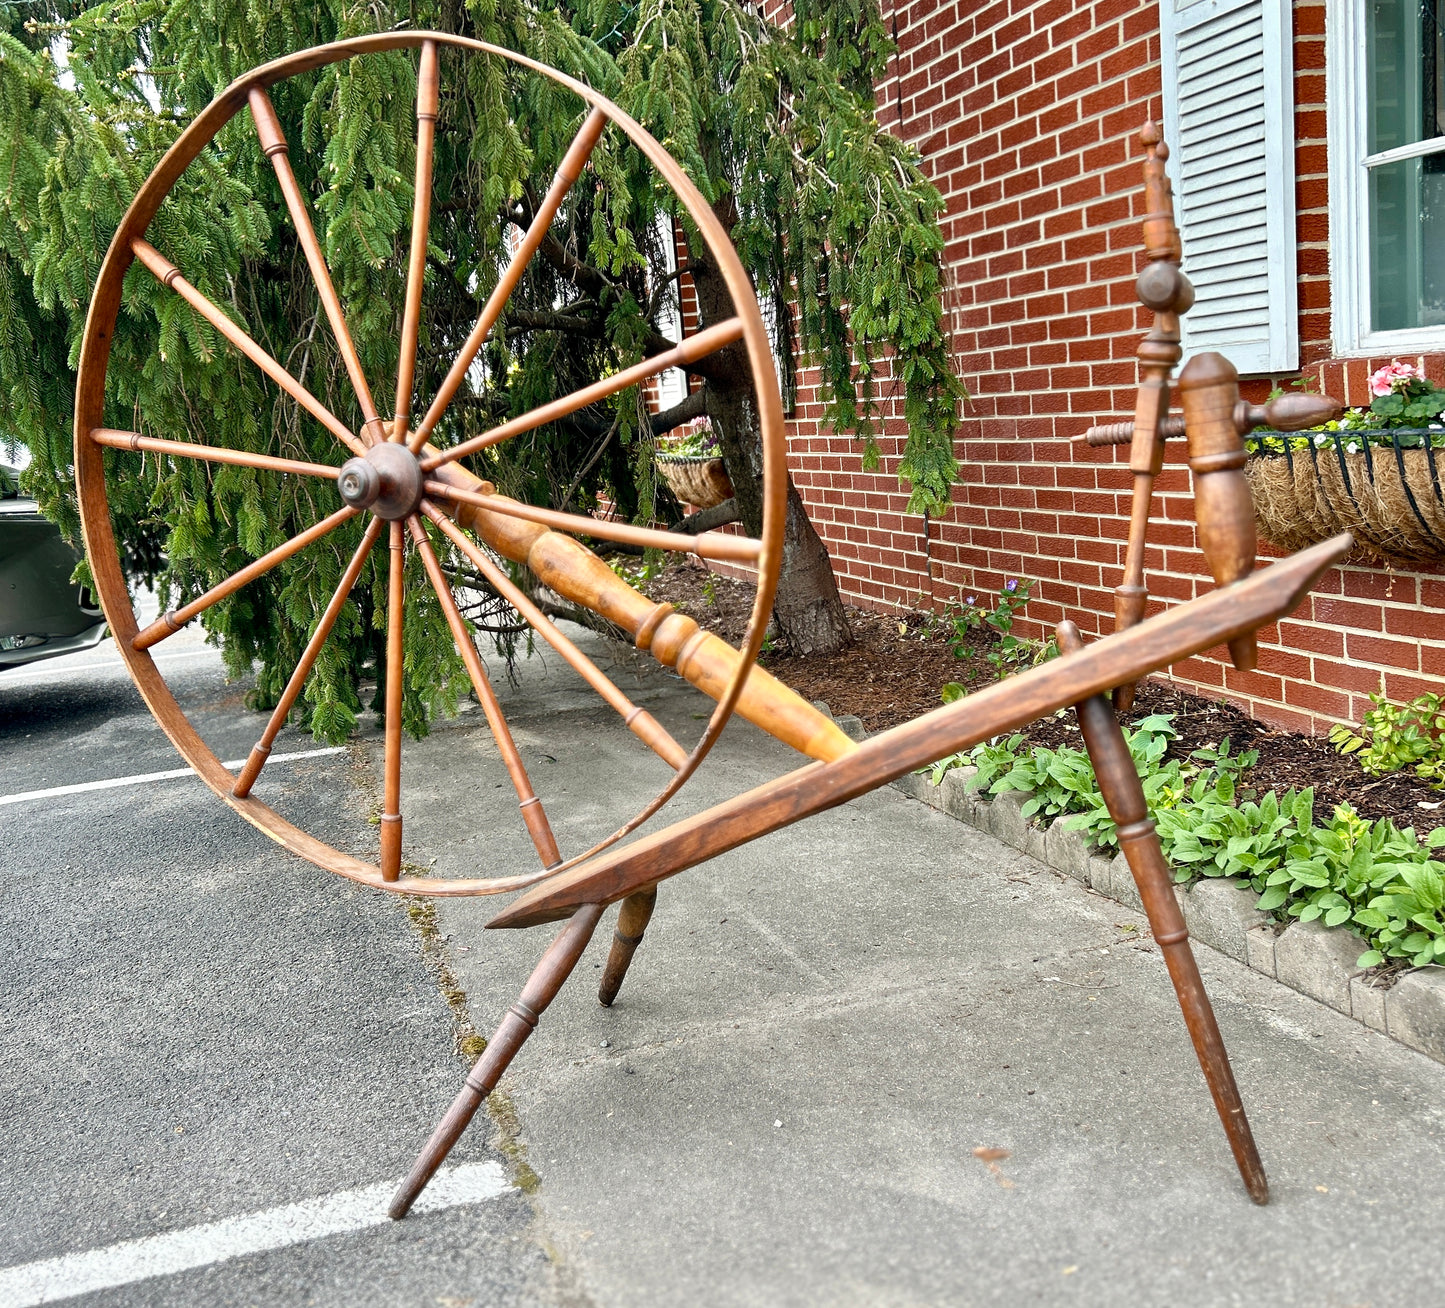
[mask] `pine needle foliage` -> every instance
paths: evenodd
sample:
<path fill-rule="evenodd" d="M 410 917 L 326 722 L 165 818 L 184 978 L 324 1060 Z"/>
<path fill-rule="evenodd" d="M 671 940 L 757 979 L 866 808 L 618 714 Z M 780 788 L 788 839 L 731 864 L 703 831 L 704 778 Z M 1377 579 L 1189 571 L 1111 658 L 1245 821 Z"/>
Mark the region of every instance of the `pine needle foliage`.
<path fill-rule="evenodd" d="M 228 82 L 255 65 L 311 45 L 404 24 L 466 34 L 517 50 L 598 87 L 644 123 L 681 162 L 723 220 L 772 315 L 785 384 L 808 362 L 821 366 L 830 422 L 862 439 L 872 465 L 884 391 L 901 392 L 909 431 L 899 468 L 915 511 L 947 504 L 961 386 L 951 368 L 941 306 L 939 200 L 912 150 L 878 127 L 872 93 L 891 49 L 872 0 L 801 0 L 784 28 L 735 0 L 435 0 L 409 5 L 241 0 L 0 0 L 0 386 L 7 432 L 32 454 L 24 485 L 72 541 L 79 538 L 71 447 L 73 377 L 88 301 L 105 249 L 131 197 L 182 129 Z M 684 215 L 651 168 L 615 129 L 607 132 L 434 439 L 446 446 L 666 347 L 665 232 Z M 408 248 L 414 157 L 415 54 L 401 52 L 348 60 L 276 85 L 271 94 L 380 412 L 390 412 Z M 509 257 L 508 234 L 527 224 L 585 112 L 574 95 L 498 60 L 445 50 L 415 412 L 423 411 Z M 273 174 L 242 111 L 178 180 L 146 237 L 353 429 L 362 419 Z M 108 379 L 106 422 L 124 429 L 339 465 L 348 452 L 138 264 L 127 275 Z M 133 583 L 155 584 L 168 604 L 185 602 L 338 507 L 330 484 L 245 469 L 108 450 L 113 518 Z M 650 467 L 653 423 L 635 390 L 476 457 L 470 466 L 514 496 L 585 510 L 604 495 L 635 519 L 669 514 Z M 254 706 L 273 705 L 363 533 L 358 518 L 207 612 L 203 620 L 233 674 L 255 673 Z M 307 685 L 300 717 L 319 738 L 339 741 L 352 730 L 382 663 L 387 549 L 376 549 Z M 416 562 L 408 581 L 405 727 L 419 734 L 465 685 L 443 618 Z M 479 625 L 508 641 L 516 627 L 495 612 Z M 463 585 L 464 565 L 437 542 L 444 564 Z"/>

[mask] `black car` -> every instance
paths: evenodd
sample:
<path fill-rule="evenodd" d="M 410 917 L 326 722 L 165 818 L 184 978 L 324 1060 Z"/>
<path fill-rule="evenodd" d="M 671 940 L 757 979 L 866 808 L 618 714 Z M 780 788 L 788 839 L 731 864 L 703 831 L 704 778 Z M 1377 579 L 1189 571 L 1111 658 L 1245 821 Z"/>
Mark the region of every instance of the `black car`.
<path fill-rule="evenodd" d="M 80 555 L 64 542 L 57 527 L 41 515 L 34 501 L 20 497 L 16 470 L 0 465 L 0 670 L 93 647 L 106 636 L 106 621 L 93 594 L 69 580 Z"/>

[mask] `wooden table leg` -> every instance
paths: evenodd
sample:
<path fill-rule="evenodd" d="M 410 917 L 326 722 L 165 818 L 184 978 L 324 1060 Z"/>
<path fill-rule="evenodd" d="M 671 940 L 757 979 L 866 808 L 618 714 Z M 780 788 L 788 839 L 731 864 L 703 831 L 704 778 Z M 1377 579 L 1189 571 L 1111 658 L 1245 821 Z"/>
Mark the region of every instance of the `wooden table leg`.
<path fill-rule="evenodd" d="M 1188 933 L 1153 822 L 1149 817 L 1142 784 L 1109 700 L 1101 694 L 1076 705 L 1076 712 L 1105 802 L 1118 830 L 1119 842 L 1138 887 L 1151 930 L 1165 960 L 1192 1041 L 1239 1170 L 1251 1198 L 1260 1205 L 1268 1202 L 1268 1184 L 1217 1024 L 1188 941 Z M 1058 643 L 1066 654 L 1082 649 L 1082 640 L 1074 623 L 1066 621 L 1058 626 Z"/>
<path fill-rule="evenodd" d="M 389 1207 L 389 1217 L 399 1219 L 406 1215 L 528 1036 L 575 966 L 592 935 L 605 907 L 601 904 L 581 905 L 545 952 L 523 990 L 519 1000 L 504 1017 L 450 1108 L 424 1147 Z"/>
<path fill-rule="evenodd" d="M 611 1006 L 619 991 L 636 950 L 642 941 L 656 904 L 657 888 L 653 886 L 635 892 L 624 899 L 619 912 L 618 922 L 598 992 L 599 1001 L 604 1006 Z"/>

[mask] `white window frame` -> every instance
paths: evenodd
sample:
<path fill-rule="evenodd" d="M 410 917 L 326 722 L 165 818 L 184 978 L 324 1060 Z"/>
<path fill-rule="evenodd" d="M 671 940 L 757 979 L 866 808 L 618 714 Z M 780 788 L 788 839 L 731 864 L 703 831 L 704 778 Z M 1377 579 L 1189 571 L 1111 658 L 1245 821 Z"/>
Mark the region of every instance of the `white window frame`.
<path fill-rule="evenodd" d="M 1334 354 L 1339 357 L 1358 357 L 1445 351 L 1445 325 L 1379 332 L 1370 330 L 1369 241 L 1369 167 L 1438 152 L 1445 144 L 1445 136 L 1367 156 L 1368 102 L 1366 0 L 1326 0 L 1326 91 L 1330 226 L 1331 335 Z"/>

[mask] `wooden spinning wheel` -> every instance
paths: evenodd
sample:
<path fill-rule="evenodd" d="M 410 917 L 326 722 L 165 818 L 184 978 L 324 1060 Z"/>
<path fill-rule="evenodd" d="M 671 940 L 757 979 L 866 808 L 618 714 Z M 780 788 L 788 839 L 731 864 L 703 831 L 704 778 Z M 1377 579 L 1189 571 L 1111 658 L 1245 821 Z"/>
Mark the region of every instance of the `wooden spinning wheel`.
<path fill-rule="evenodd" d="M 82 347 L 76 405 L 76 467 L 83 524 L 96 586 L 118 646 L 149 706 L 181 754 L 231 807 L 290 850 L 350 879 L 397 892 L 431 895 L 484 894 L 526 886 L 565 863 L 429 536 L 429 523 L 674 771 L 662 790 L 640 813 L 571 863 L 612 844 L 657 811 L 692 776 L 735 710 L 820 760 L 837 757 L 851 742 L 773 679 L 753 668 L 769 617 L 780 566 L 786 490 L 783 414 L 766 330 L 749 280 L 713 212 L 678 165 L 644 129 L 615 105 L 582 84 L 510 51 L 439 33 L 395 32 L 317 47 L 257 68 L 228 87 L 192 122 L 141 187 L 112 241 L 95 290 Z M 429 442 L 609 123 L 641 150 L 696 226 L 730 289 L 734 315 L 635 365 L 442 450 Z M 649 530 L 519 503 L 468 472 L 458 461 L 737 342 L 745 348 L 762 430 L 764 489 L 762 538 Z M 267 89 L 286 78 L 352 57 L 418 49 L 416 179 L 393 417 L 380 417 Z M 424 284 L 442 50 L 450 47 L 507 61 L 573 91 L 588 111 L 546 194 L 434 397 L 413 426 L 412 405 Z M 245 110 L 253 119 L 259 147 L 273 167 L 363 420 L 353 431 L 146 239 L 147 227 L 184 171 L 231 118 Z M 443 880 L 402 876 L 401 715 L 405 552 L 419 554 L 511 779 L 541 870 L 499 879 Z M 106 449 L 250 467 L 334 484 L 335 511 L 178 608 L 139 630 L 120 567 L 108 509 Z M 105 381 L 123 277 L 138 261 L 336 439 L 337 464 L 323 464 L 110 428 L 104 424 Z M 376 865 L 346 855 L 284 819 L 253 793 L 270 752 L 373 549 L 390 551 L 386 615 L 384 800 Z M 151 651 L 192 619 L 358 515 L 370 515 L 365 532 L 249 758 L 236 775 L 224 767 L 187 718 L 158 671 Z M 510 578 L 495 556 L 529 566 L 542 585 L 606 617 L 717 702 L 695 747 L 686 749 L 606 676 Z M 759 583 L 746 636 L 739 650 L 627 586 L 574 533 L 755 566 Z"/>
<path fill-rule="evenodd" d="M 1319 575 L 1352 548 L 1347 534 L 1258 571 L 1240 428 L 1257 414 L 1240 400 L 1234 371 L 1218 354 L 1198 356 L 1180 374 L 1183 423 L 1168 418 L 1169 379 L 1179 359 L 1179 317 L 1191 305 L 1157 129 L 1145 128 L 1146 267 L 1139 296 L 1157 315 L 1140 352 L 1142 373 L 1134 423 L 1091 432 L 1093 443 L 1129 442 L 1136 490 L 1115 634 L 1087 646 L 1071 621 L 1057 628 L 1062 656 L 856 745 L 829 720 L 755 666 L 778 577 L 786 493 L 782 413 L 765 329 L 748 280 L 707 205 L 659 144 L 621 110 L 583 85 L 509 51 L 437 33 L 388 33 L 316 48 L 256 69 L 229 87 L 189 126 L 142 187 L 116 234 L 101 272 L 83 341 L 76 410 L 76 466 L 86 540 L 98 594 L 135 681 L 172 741 L 218 796 L 290 850 L 355 881 L 401 893 L 471 895 L 530 887 L 487 925 L 512 929 L 565 920 L 413 1166 L 389 1211 L 406 1214 L 572 972 L 608 906 L 621 905 L 599 999 L 615 998 L 652 913 L 660 882 L 728 850 L 849 800 L 942 757 L 1072 706 L 1237 1166 L 1252 1199 L 1265 1203 L 1269 1189 L 1136 770 L 1108 696 L 1150 673 L 1222 643 L 1247 667 L 1257 630 L 1294 609 Z M 429 439 L 608 123 L 640 149 L 691 217 L 731 290 L 735 314 L 665 352 L 481 434 L 438 450 Z M 464 470 L 458 459 L 740 341 L 748 361 L 763 429 L 764 517 L 761 538 L 673 536 L 516 503 Z M 347 57 L 419 49 L 417 180 L 394 417 L 379 416 L 291 166 L 267 87 Z M 411 407 L 424 270 L 440 51 L 448 46 L 506 60 L 572 91 L 590 108 L 544 200 L 421 420 L 412 426 Z M 146 228 L 180 175 L 228 120 L 247 107 L 277 176 L 364 421 L 351 431 L 145 239 Z M 428 529 L 459 550 L 674 771 L 644 811 L 589 849 L 564 862 L 445 577 Z M 420 556 L 506 764 L 542 870 L 491 880 L 443 881 L 402 876 L 401 693 L 404 552 Z M 141 631 L 133 615 L 116 551 L 105 479 L 107 448 L 246 466 L 334 484 L 339 504 L 312 526 Z M 319 464 L 105 427 L 105 380 L 124 274 L 138 260 L 337 439 L 337 463 Z M 384 799 L 378 864 L 347 856 L 285 820 L 252 793 L 271 747 L 368 557 L 385 535 L 388 558 Z M 150 650 L 207 608 L 358 515 L 370 515 L 360 543 L 248 761 L 233 775 L 207 746 L 161 678 Z M 602 615 L 718 702 L 698 743 L 688 752 L 596 669 L 510 580 L 491 555 L 529 566 L 543 584 Z M 569 532 L 669 548 L 757 566 L 758 593 L 742 648 L 736 651 L 688 619 L 635 593 Z M 1145 619 L 1144 540 L 1166 435 L 1188 435 L 1201 546 L 1217 583 L 1215 591 Z M 734 710 L 817 761 L 658 832 L 619 845 L 693 774 Z M 1266 414 L 1279 425 L 1318 413 L 1317 402 Z"/>

